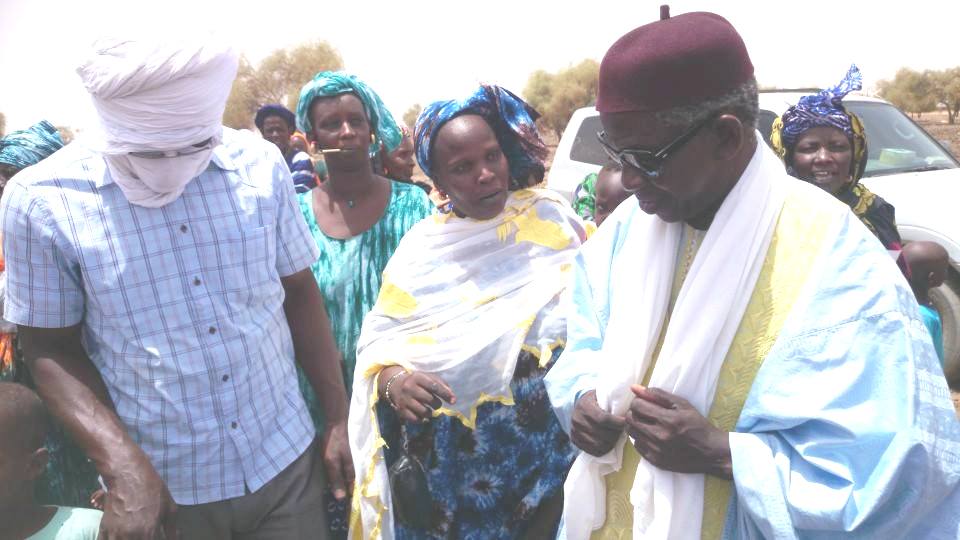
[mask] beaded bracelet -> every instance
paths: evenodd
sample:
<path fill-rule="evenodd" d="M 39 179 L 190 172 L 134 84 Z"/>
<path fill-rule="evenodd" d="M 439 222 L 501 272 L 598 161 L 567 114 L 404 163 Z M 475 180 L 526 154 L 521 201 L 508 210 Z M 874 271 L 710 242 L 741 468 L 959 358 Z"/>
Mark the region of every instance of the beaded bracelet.
<path fill-rule="evenodd" d="M 391 397 L 390 390 L 392 385 L 396 379 L 402 375 L 410 374 L 405 370 L 401 370 L 395 374 L 390 378 L 385 386 L 384 396 L 393 409 L 397 409 L 397 406 Z"/>

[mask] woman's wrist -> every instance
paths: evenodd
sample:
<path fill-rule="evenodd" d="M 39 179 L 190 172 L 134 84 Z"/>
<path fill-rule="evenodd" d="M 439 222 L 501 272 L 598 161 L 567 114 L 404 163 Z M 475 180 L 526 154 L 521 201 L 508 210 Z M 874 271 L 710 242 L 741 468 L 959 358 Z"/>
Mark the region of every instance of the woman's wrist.
<path fill-rule="evenodd" d="M 379 377 L 379 393 L 380 397 L 386 399 L 391 406 L 395 406 L 393 399 L 394 398 L 399 380 L 404 375 L 409 373 L 405 369 L 399 366 L 391 366 L 382 370 Z"/>

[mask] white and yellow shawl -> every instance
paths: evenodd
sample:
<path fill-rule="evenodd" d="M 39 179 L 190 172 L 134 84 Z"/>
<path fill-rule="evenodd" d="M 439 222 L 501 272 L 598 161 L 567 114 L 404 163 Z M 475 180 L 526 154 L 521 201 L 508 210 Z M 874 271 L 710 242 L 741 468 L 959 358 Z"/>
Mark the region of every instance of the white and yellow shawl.
<path fill-rule="evenodd" d="M 587 235 L 587 227 L 559 195 L 544 189 L 525 189 L 512 193 L 498 218 L 481 221 L 444 214 L 425 219 L 408 231 L 385 269 L 379 300 L 365 318 L 358 344 L 357 363 L 349 416 L 350 446 L 357 475 L 351 517 L 351 538 L 394 538 L 390 489 L 382 450 L 386 443 L 380 435 L 376 414 L 378 373 L 385 367 L 393 365 L 437 375 L 455 391 L 456 405 L 446 405 L 433 414 L 457 417 L 466 427 L 474 428 L 478 405 L 493 401 L 513 405 L 510 386 L 519 352 L 526 349 L 546 363 L 555 347 L 562 346 L 566 331 L 564 315 L 555 308 L 565 287 L 574 256 Z"/>

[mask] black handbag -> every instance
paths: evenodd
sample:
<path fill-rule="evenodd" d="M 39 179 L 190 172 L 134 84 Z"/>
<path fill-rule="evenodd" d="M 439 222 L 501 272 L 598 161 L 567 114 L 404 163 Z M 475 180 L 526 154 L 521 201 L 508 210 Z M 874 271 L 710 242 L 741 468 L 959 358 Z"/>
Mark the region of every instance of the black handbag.
<path fill-rule="evenodd" d="M 406 431 L 406 427 L 401 427 L 402 448 L 398 458 L 390 467 L 388 473 L 395 519 L 407 526 L 418 529 L 431 529 L 434 524 L 433 505 L 426 474 L 423 464 L 409 452 L 408 445 L 409 440 Z"/>

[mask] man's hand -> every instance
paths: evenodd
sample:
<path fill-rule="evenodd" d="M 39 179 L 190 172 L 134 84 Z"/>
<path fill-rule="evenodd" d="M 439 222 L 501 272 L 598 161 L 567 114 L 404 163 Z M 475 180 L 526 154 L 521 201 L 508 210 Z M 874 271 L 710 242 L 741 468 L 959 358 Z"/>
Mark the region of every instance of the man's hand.
<path fill-rule="evenodd" d="M 347 423 L 345 420 L 338 423 L 328 425 L 322 441 L 321 447 L 323 462 L 326 468 L 329 483 L 335 499 L 339 501 L 344 500 L 352 492 L 355 476 L 347 433 Z"/>
<path fill-rule="evenodd" d="M 400 419 L 407 422 L 424 422 L 432 418 L 433 411 L 441 407 L 443 402 L 455 403 L 456 399 L 454 392 L 442 379 L 434 375 L 420 372 L 401 373 L 398 368 L 386 368 L 382 376 L 396 377 L 390 387 L 389 404 L 394 407 Z M 384 398 L 385 394 L 386 383 L 384 384 Z"/>
<path fill-rule="evenodd" d="M 119 475 L 110 482 L 104 506 L 99 535 L 100 540 L 174 540 L 178 538 L 176 523 L 176 505 L 164 483 L 144 455 L 128 466 L 117 467 Z"/>
<path fill-rule="evenodd" d="M 94 463 L 109 488 L 105 503 L 99 538 L 106 540 L 171 540 L 177 538 L 175 516 L 176 506 L 166 486 L 144 452 L 132 440 L 116 413 L 102 378 L 82 347 L 80 324 L 72 327 L 51 329 L 20 326 L 19 332 L 25 360 L 36 383 L 38 392 L 49 410 Z"/>
<path fill-rule="evenodd" d="M 572 417 L 571 440 L 575 445 L 589 454 L 596 456 L 601 456 L 609 452 L 623 433 L 625 422 L 624 418 L 608 413 L 599 407 L 596 397 L 596 392 L 592 390 L 580 396 L 575 405 Z"/>
<path fill-rule="evenodd" d="M 709 474 L 727 479 L 732 479 L 732 461 L 727 433 L 715 427 L 686 400 L 662 390 L 635 385 L 631 387 L 635 397 L 626 416 L 627 432 L 634 440 L 636 449 L 644 459 L 660 469 L 676 472 Z"/>

